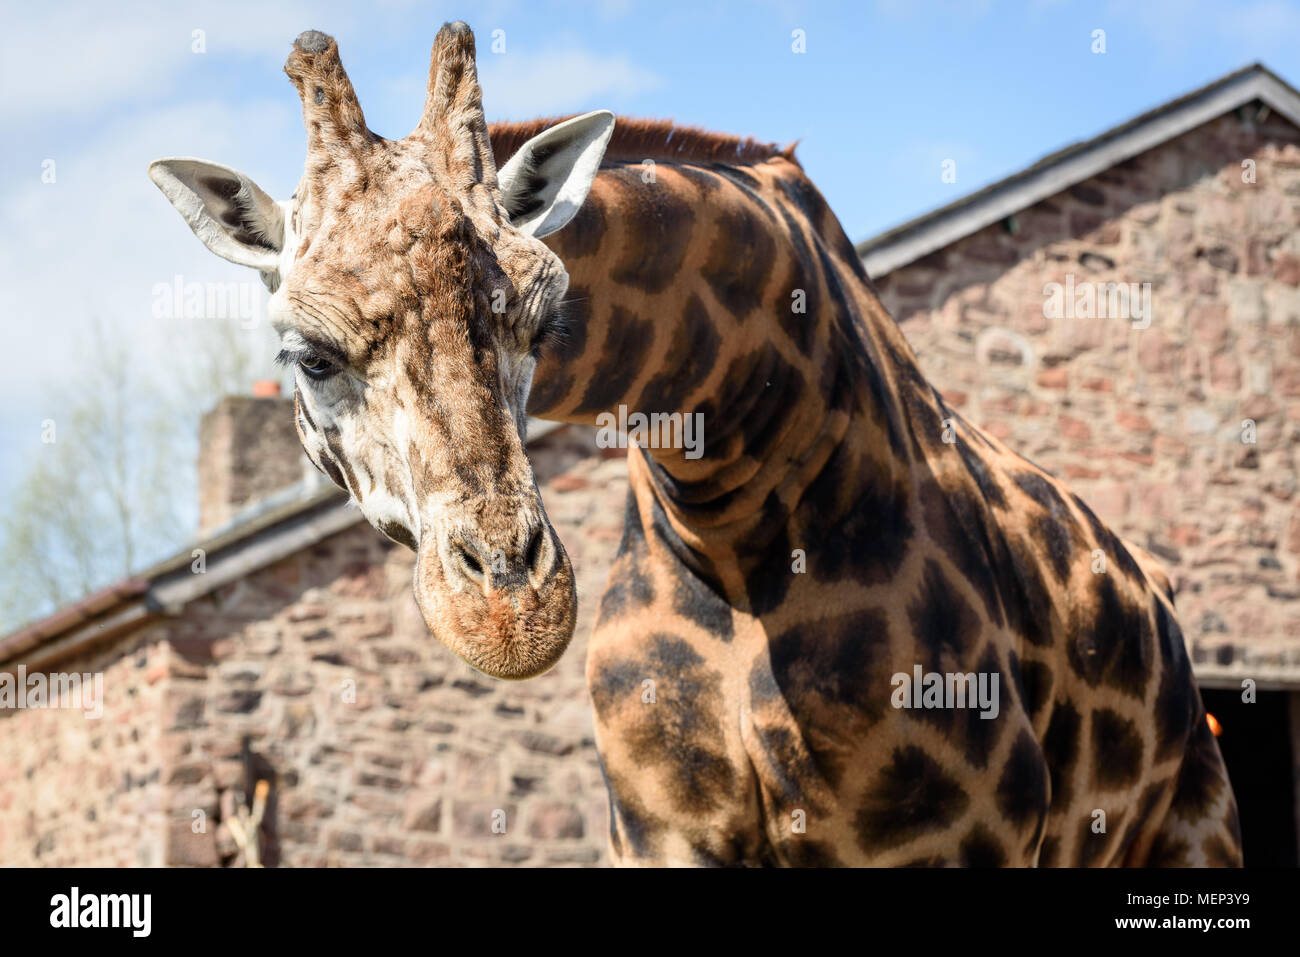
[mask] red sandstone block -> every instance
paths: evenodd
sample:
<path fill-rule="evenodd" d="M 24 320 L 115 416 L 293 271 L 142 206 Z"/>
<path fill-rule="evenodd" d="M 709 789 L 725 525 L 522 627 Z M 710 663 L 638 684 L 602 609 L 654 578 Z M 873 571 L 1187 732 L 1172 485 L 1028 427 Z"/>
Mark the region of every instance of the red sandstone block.
<path fill-rule="evenodd" d="M 1068 355 L 1100 348 L 1105 344 L 1108 320 L 1079 318 L 1062 318 L 1055 321 L 1061 347 Z"/>
<path fill-rule="evenodd" d="M 1064 365 L 1042 370 L 1038 372 L 1036 379 L 1038 386 L 1045 389 L 1067 389 L 1069 378 L 1069 369 Z"/>
<path fill-rule="evenodd" d="M 210 830 L 206 833 L 193 833 L 191 820 L 188 818 L 169 822 L 169 829 L 165 865 L 172 866 L 217 867 L 220 862 L 214 833 Z"/>
<path fill-rule="evenodd" d="M 1013 433 L 1011 428 L 1006 422 L 998 420 L 986 421 L 981 424 L 981 428 L 987 433 L 1000 440 L 1005 441 L 1010 438 Z"/>
<path fill-rule="evenodd" d="M 553 802 L 546 802 L 533 809 L 528 829 L 529 836 L 539 840 L 580 839 L 584 836 L 584 824 L 581 813 L 575 805 Z"/>
<path fill-rule="evenodd" d="M 1250 418 L 1260 422 L 1276 414 L 1280 407 L 1276 400 L 1268 396 L 1261 395 L 1251 397 L 1241 402 L 1239 406 L 1239 412 L 1243 418 Z"/>
<path fill-rule="evenodd" d="M 548 850 L 546 854 L 546 861 L 548 865 L 594 865 L 600 861 L 602 854 L 601 850 L 595 847 L 565 847 Z"/>
<path fill-rule="evenodd" d="M 1082 238 L 1103 226 L 1106 221 L 1104 217 L 1099 213 L 1088 210 L 1076 209 L 1070 211 L 1067 216 L 1069 234 L 1074 238 Z"/>
<path fill-rule="evenodd" d="M 1210 360 L 1209 378 L 1211 387 L 1217 391 L 1234 393 L 1240 390 L 1242 378 L 1241 364 L 1232 352 L 1224 352 L 1212 356 Z"/>
<path fill-rule="evenodd" d="M 1149 453 L 1129 451 L 1118 453 L 1122 459 L 1147 467 L 1154 465 L 1154 456 Z"/>
<path fill-rule="evenodd" d="M 500 774 L 497 756 L 467 752 L 463 752 L 457 756 L 455 779 L 456 794 L 467 797 L 490 796 L 498 792 Z"/>
<path fill-rule="evenodd" d="M 1246 265 L 1245 274 L 1250 277 L 1268 275 L 1271 270 L 1268 253 L 1272 244 L 1267 238 L 1257 236 L 1248 238 L 1247 245 Z"/>
<path fill-rule="evenodd" d="M 518 826 L 517 807 L 514 803 L 483 801 L 471 802 L 457 801 L 453 804 L 452 822 L 455 835 L 463 839 L 480 840 L 498 838 L 514 833 Z"/>
<path fill-rule="evenodd" d="M 202 695 L 189 693 L 180 689 L 170 688 L 165 691 L 162 706 L 161 726 L 165 730 L 186 730 L 204 726 L 205 701 Z"/>
<path fill-rule="evenodd" d="M 1178 368 L 1178 361 L 1184 349 L 1157 329 L 1144 329 L 1138 340 L 1138 363 L 1149 372 L 1158 373 L 1172 373 Z"/>
<path fill-rule="evenodd" d="M 1290 253 L 1278 253 L 1275 257 L 1273 263 L 1273 278 L 1290 286 L 1300 286 L 1300 257 Z"/>
<path fill-rule="evenodd" d="M 589 480 L 580 476 L 568 474 L 564 474 L 556 477 L 549 484 L 549 489 L 559 492 L 566 492 L 575 491 L 587 488 L 591 484 Z"/>
<path fill-rule="evenodd" d="M 1231 331 L 1229 325 L 1227 304 L 1222 302 L 1198 302 L 1191 307 L 1188 313 L 1188 321 L 1197 340 L 1213 348 L 1217 348 L 1227 344 L 1231 337 Z"/>
<path fill-rule="evenodd" d="M 376 836 L 371 838 L 371 850 L 377 854 L 405 857 L 407 850 L 406 842 L 401 838 L 386 836 Z"/>
<path fill-rule="evenodd" d="M 1063 416 L 1058 421 L 1059 433 L 1066 438 L 1078 441 L 1089 441 L 1092 437 L 1092 429 L 1086 422 L 1076 418 Z"/>
<path fill-rule="evenodd" d="M 1087 495 L 1087 502 L 1098 515 L 1104 520 L 1114 522 L 1121 520 L 1127 515 L 1129 506 L 1129 491 L 1123 486 L 1112 483 L 1097 484 Z"/>
<path fill-rule="evenodd" d="M 409 841 L 407 845 L 409 860 L 413 863 L 421 865 L 437 864 L 441 865 L 448 862 L 451 855 L 450 848 L 444 843 L 429 841 Z"/>
<path fill-rule="evenodd" d="M 1109 220 L 1097 232 L 1094 241 L 1100 245 L 1116 245 L 1122 240 L 1122 223 L 1117 220 Z"/>
<path fill-rule="evenodd" d="M 1300 396 L 1300 366 L 1288 364 L 1281 366 L 1275 370 L 1273 379 L 1274 387 L 1279 394 L 1288 397 Z"/>
<path fill-rule="evenodd" d="M 1158 457 L 1170 459 L 1181 462 L 1186 457 L 1189 448 L 1188 444 L 1180 439 L 1167 436 L 1159 433 L 1154 440 L 1154 450 Z"/>
<path fill-rule="evenodd" d="M 361 852 L 365 841 L 360 833 L 353 831 L 336 831 L 329 832 L 327 847 L 331 850 L 345 852 Z"/>
<path fill-rule="evenodd" d="M 1285 542 L 1285 548 L 1287 552 L 1294 554 L 1300 554 L 1300 508 L 1293 508 L 1288 525 Z"/>
<path fill-rule="evenodd" d="M 413 793 L 408 798 L 402 817 L 402 827 L 407 830 L 434 833 L 440 832 L 442 821 L 442 801 L 440 796 L 417 793 Z"/>
<path fill-rule="evenodd" d="M 1154 431 L 1152 423 L 1143 415 L 1123 409 L 1119 409 L 1116 414 L 1116 423 L 1124 430 L 1144 433 Z"/>
<path fill-rule="evenodd" d="M 355 598 L 383 598 L 386 593 L 386 576 L 382 567 L 362 562 L 358 562 L 348 566 L 338 578 L 330 585 L 330 592 L 344 597 Z"/>

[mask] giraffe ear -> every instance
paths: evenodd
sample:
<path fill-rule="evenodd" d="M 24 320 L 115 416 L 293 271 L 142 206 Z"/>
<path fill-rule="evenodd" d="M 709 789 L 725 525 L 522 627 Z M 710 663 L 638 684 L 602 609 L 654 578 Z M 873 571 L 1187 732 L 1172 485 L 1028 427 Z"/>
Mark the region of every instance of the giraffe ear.
<path fill-rule="evenodd" d="M 280 206 L 249 178 L 230 168 L 200 160 L 185 158 L 168 158 L 155 161 L 148 166 L 149 176 L 179 212 L 196 235 L 213 253 L 229 261 L 272 273 L 277 272 L 285 234 L 284 214 Z"/>
<path fill-rule="evenodd" d="M 608 111 L 596 111 L 564 121 L 528 140 L 498 171 L 498 183 L 503 203 L 515 229 L 540 238 L 557 231 L 571 220 L 585 200 L 598 170 L 615 125 L 615 115 Z"/>

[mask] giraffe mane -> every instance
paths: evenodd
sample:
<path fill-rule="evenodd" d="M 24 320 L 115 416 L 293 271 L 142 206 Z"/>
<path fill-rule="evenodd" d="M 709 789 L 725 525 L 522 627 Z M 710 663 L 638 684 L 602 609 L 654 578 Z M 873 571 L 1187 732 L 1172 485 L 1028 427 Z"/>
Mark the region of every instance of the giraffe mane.
<path fill-rule="evenodd" d="M 619 116 L 616 121 L 614 132 L 605 153 L 605 160 L 640 160 L 644 159 L 724 162 L 737 165 L 746 165 L 780 157 L 797 163 L 794 154 L 796 143 L 783 148 L 773 143 L 764 143 L 753 138 L 713 132 L 699 127 L 679 125 L 670 120 L 635 119 Z M 511 157 L 527 140 L 569 117 L 564 116 L 517 122 L 498 122 L 489 125 L 490 139 L 498 167 Z"/>

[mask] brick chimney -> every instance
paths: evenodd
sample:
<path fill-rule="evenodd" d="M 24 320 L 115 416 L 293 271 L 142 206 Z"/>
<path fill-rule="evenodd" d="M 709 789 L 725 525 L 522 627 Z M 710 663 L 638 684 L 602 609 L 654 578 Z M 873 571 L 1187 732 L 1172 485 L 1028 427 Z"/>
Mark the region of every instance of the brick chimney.
<path fill-rule="evenodd" d="M 303 479 L 307 463 L 295 431 L 292 399 L 280 396 L 277 382 L 257 382 L 251 396 L 226 396 L 202 418 L 200 425 L 198 466 L 199 490 L 199 534 L 204 534 L 226 523 L 239 511 Z"/>

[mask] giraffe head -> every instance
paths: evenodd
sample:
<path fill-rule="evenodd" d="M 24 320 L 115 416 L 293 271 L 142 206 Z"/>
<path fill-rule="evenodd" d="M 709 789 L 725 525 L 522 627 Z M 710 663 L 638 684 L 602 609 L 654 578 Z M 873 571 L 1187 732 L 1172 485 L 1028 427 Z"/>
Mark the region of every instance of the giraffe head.
<path fill-rule="evenodd" d="M 602 111 L 562 122 L 534 138 L 497 170 L 484 118 L 471 30 L 459 23 L 444 25 L 434 41 L 424 115 L 404 140 L 385 140 L 369 130 L 332 38 L 312 30 L 299 36 L 284 68 L 301 96 L 308 142 L 305 172 L 291 201 L 275 202 L 245 175 L 225 167 L 190 159 L 163 159 L 150 165 L 150 176 L 206 245 L 220 257 L 258 269 L 272 294 L 267 312 L 281 339 L 281 359 L 295 369 L 297 432 L 311 461 L 352 496 L 375 529 L 415 551 L 414 594 L 430 631 L 471 665 L 495 677 L 526 678 L 541 673 L 559 658 L 572 636 L 577 602 L 571 564 L 543 508 L 524 449 L 525 407 L 539 345 L 552 330 L 569 279 L 561 262 L 539 239 L 565 225 L 584 201 L 613 129 L 613 115 Z"/>

